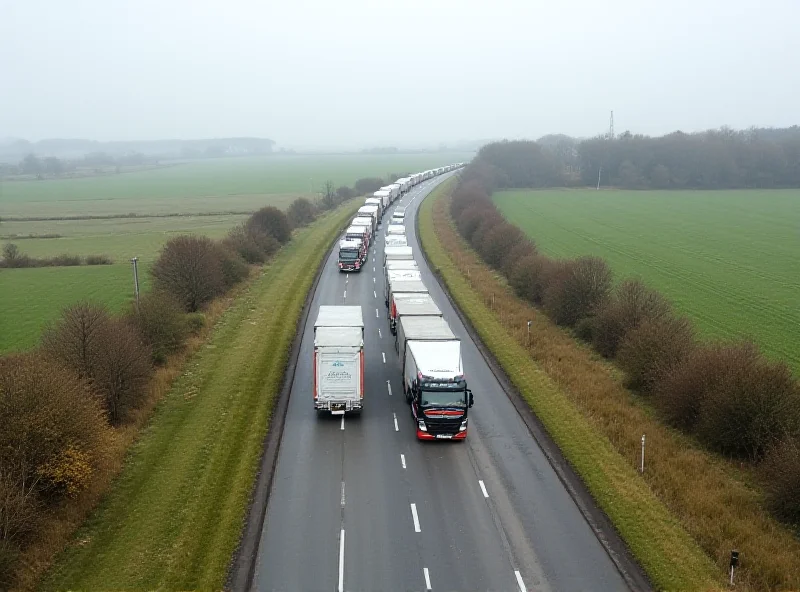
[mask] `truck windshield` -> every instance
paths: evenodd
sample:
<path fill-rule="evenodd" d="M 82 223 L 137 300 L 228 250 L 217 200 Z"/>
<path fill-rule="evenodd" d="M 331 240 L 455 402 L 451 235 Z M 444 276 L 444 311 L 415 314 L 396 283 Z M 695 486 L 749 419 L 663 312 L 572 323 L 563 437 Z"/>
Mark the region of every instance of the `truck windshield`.
<path fill-rule="evenodd" d="M 340 250 L 339 255 L 339 261 L 353 261 L 358 259 L 358 252 L 351 250 Z"/>
<path fill-rule="evenodd" d="M 453 407 L 466 408 L 465 391 L 461 390 L 457 391 L 435 391 L 423 390 L 421 393 L 421 407 L 433 406 L 440 407 Z"/>

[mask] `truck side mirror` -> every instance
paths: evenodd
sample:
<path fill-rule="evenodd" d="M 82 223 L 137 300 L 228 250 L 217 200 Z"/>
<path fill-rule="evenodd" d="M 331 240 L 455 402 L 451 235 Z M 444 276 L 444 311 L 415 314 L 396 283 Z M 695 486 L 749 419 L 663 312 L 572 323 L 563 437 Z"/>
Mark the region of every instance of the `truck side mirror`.
<path fill-rule="evenodd" d="M 471 390 L 468 389 L 467 391 L 469 399 L 468 407 L 469 405 L 470 409 L 474 404 L 474 397 Z"/>

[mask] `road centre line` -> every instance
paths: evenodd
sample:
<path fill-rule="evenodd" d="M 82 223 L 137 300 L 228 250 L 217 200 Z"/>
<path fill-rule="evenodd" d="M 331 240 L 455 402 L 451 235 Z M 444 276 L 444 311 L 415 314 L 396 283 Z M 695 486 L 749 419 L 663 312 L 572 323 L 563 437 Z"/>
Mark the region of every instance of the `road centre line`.
<path fill-rule="evenodd" d="M 483 494 L 486 499 L 490 498 L 483 480 L 479 480 L 479 484 Z"/>
<path fill-rule="evenodd" d="M 346 482 L 342 481 L 341 486 L 341 506 L 344 507 L 345 505 L 345 483 Z"/>
<path fill-rule="evenodd" d="M 430 578 L 429 571 L 427 567 L 425 567 L 424 569 L 423 567 L 425 581 L 427 590 L 432 590 L 432 588 Z"/>
<path fill-rule="evenodd" d="M 420 533 L 421 531 L 420 524 L 417 512 L 416 504 L 411 502 L 410 506 L 411 506 L 412 517 L 414 525 L 415 532 Z"/>
<path fill-rule="evenodd" d="M 406 469 L 406 460 L 404 454 L 400 454 L 402 467 L 404 469 Z"/>
<path fill-rule="evenodd" d="M 344 529 L 341 529 L 340 534 L 339 562 L 338 585 L 338 592 L 344 592 L 344 553 L 345 531 Z"/>
<path fill-rule="evenodd" d="M 392 392 L 390 382 L 391 381 L 387 380 L 387 388 L 389 396 L 392 396 Z"/>
<path fill-rule="evenodd" d="M 374 297 L 374 298 L 378 298 L 377 297 L 376 291 L 373 291 Z"/>
<path fill-rule="evenodd" d="M 519 570 L 515 570 L 515 574 L 519 588 L 520 592 L 527 592 L 527 589 L 521 575 Z"/>
<path fill-rule="evenodd" d="M 376 317 L 377 319 L 379 315 L 378 314 L 378 310 L 376 307 Z"/>
<path fill-rule="evenodd" d="M 345 418 L 343 414 L 342 416 L 340 429 L 343 430 L 345 429 Z"/>
<path fill-rule="evenodd" d="M 386 359 L 385 354 L 386 353 L 382 352 L 383 363 L 385 364 L 386 363 Z M 387 382 L 388 384 L 388 381 Z"/>
<path fill-rule="evenodd" d="M 343 296 L 346 300 L 346 290 L 344 290 L 344 296 Z"/>
<path fill-rule="evenodd" d="M 398 430 L 399 432 L 399 428 L 396 415 L 393 411 L 394 425 L 396 433 Z"/>

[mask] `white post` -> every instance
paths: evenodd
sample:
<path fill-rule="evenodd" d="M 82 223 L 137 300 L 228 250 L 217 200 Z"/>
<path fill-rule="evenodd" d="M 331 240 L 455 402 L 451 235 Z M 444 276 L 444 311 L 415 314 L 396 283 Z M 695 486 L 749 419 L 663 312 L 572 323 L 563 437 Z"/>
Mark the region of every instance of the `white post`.
<path fill-rule="evenodd" d="M 139 296 L 140 292 L 139 289 L 138 268 L 138 264 L 137 266 L 138 258 L 134 256 L 131 260 L 133 267 L 134 282 L 135 292 L 135 296 L 137 307 L 139 303 Z"/>
<path fill-rule="evenodd" d="M 531 322 L 529 319 L 527 322 L 527 347 L 531 346 L 530 345 L 530 336 Z"/>
<path fill-rule="evenodd" d="M 645 436 L 643 433 L 641 440 L 641 465 L 640 470 L 643 475 L 644 470 L 645 450 Z"/>
<path fill-rule="evenodd" d="M 600 182 L 601 178 L 602 167 L 600 167 L 598 173 L 598 177 L 597 188 L 595 189 L 599 190 L 600 186 Z"/>

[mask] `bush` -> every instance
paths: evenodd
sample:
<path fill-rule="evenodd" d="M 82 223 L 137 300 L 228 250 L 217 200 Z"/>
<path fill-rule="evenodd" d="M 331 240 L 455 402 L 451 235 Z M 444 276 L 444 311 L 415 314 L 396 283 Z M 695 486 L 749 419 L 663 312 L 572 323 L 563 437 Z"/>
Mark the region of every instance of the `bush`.
<path fill-rule="evenodd" d="M 536 255 L 536 248 L 532 241 L 523 236 L 510 250 L 505 256 L 502 265 L 502 272 L 507 278 L 511 277 L 518 262 L 529 256 Z"/>
<path fill-rule="evenodd" d="M 314 221 L 315 215 L 315 209 L 312 203 L 307 199 L 302 197 L 295 200 L 290 206 L 287 213 L 287 217 L 291 226 L 296 228 L 305 226 Z M 342 199 L 347 199 L 340 194 L 339 190 L 346 189 L 352 192 L 351 188 L 345 187 L 340 187 L 336 194 Z"/>
<path fill-rule="evenodd" d="M 206 324 L 206 319 L 205 315 L 199 312 L 194 312 L 186 315 L 186 319 L 188 330 L 194 334 L 199 332 Z"/>
<path fill-rule="evenodd" d="M 562 325 L 565 324 L 566 315 L 562 312 L 563 308 L 562 304 L 564 299 L 565 285 L 569 277 L 573 272 L 576 262 L 574 259 L 569 260 L 565 259 L 562 260 L 554 259 L 544 268 L 542 281 L 544 287 L 542 295 L 542 305 L 545 311 L 555 323 Z"/>
<path fill-rule="evenodd" d="M 647 319 L 625 336 L 620 344 L 617 356 L 618 363 L 627 374 L 628 387 L 646 392 L 650 392 L 658 381 L 675 366 L 683 361 L 692 352 L 696 345 L 693 327 L 687 318 L 669 315 L 658 319 Z"/>
<path fill-rule="evenodd" d="M 182 305 L 187 312 L 195 312 L 203 305 L 224 292 L 225 282 L 218 246 L 211 239 L 201 236 L 183 235 L 171 239 L 166 243 L 151 270 L 155 289 L 168 292 Z"/>
<path fill-rule="evenodd" d="M 223 241 L 223 246 L 236 253 L 246 262 L 252 264 L 259 264 L 264 262 L 280 249 L 280 243 L 271 235 L 264 232 L 259 228 L 245 224 L 239 224 L 231 230 Z"/>
<path fill-rule="evenodd" d="M 783 362 L 777 363 L 765 360 L 754 345 L 746 343 L 733 347 L 728 359 L 721 361 L 724 366 L 709 386 L 702 401 L 696 426 L 697 437 L 711 448 L 727 455 L 754 460 L 762 459 L 767 451 L 788 436 L 800 436 L 800 393 L 787 365 Z"/>
<path fill-rule="evenodd" d="M 517 295 L 537 305 L 542 303 L 543 296 L 546 286 L 545 281 L 550 269 L 553 265 L 553 261 L 541 255 L 529 255 L 521 259 L 516 263 L 512 272 L 509 278 L 509 282 Z"/>
<path fill-rule="evenodd" d="M 86 379 L 93 377 L 99 362 L 100 350 L 105 346 L 104 342 L 107 333 L 106 329 L 111 320 L 107 310 L 103 305 L 83 301 L 67 307 L 63 309 L 59 320 L 45 329 L 42 336 L 42 345 L 45 352 L 54 359 L 76 372 L 79 378 Z"/>
<path fill-rule="evenodd" d="M 355 191 L 360 195 L 371 194 L 380 189 L 380 187 L 384 185 L 383 179 L 379 178 L 360 178 L 355 182 L 354 187 Z"/>
<path fill-rule="evenodd" d="M 768 507 L 778 518 L 796 526 L 800 526 L 800 441 L 793 439 L 788 439 L 779 446 L 773 449 L 765 461 L 764 466 L 766 497 Z"/>
<path fill-rule="evenodd" d="M 91 377 L 91 387 L 103 400 L 111 424 L 120 424 L 125 418 L 128 411 L 136 407 L 146 395 L 146 388 L 152 372 L 152 352 L 144 343 L 136 330 L 122 320 L 113 319 L 104 327 L 102 343 L 96 366 Z"/>
<path fill-rule="evenodd" d="M 336 194 L 340 201 L 345 201 L 345 200 L 353 198 L 357 196 L 356 190 L 347 186 L 341 186 L 336 189 Z"/>
<path fill-rule="evenodd" d="M 164 363 L 168 355 L 172 354 L 180 349 L 188 333 L 188 328 L 185 314 L 180 304 L 168 293 L 159 291 L 151 291 L 141 296 L 138 306 L 134 305 L 128 315 L 129 322 L 134 326 L 145 343 L 151 348 L 153 361 L 157 363 Z"/>
<path fill-rule="evenodd" d="M 86 265 L 92 266 L 95 265 L 109 265 L 113 264 L 113 259 L 108 256 L 104 255 L 90 255 L 86 257 Z"/>
<path fill-rule="evenodd" d="M 490 265 L 496 269 L 502 269 L 506 258 L 514 247 L 516 245 L 524 240 L 524 235 L 520 229 L 504 221 L 495 224 L 483 234 L 481 244 L 476 245 L 476 249 L 480 252 L 485 261 Z"/>
<path fill-rule="evenodd" d="M 36 262 L 28 256 L 20 252 L 18 246 L 12 243 L 6 243 L 3 247 L 3 257 L 0 263 L 2 267 L 9 268 L 26 268 L 35 266 Z"/>
<path fill-rule="evenodd" d="M 629 331 L 635 328 L 646 319 L 658 319 L 670 314 L 672 310 L 670 304 L 660 293 L 645 286 L 639 279 L 629 279 L 622 282 L 617 288 L 614 294 L 598 312 L 593 335 L 593 345 L 600 354 L 606 357 L 611 358 L 615 356 L 620 342 Z"/>
<path fill-rule="evenodd" d="M 452 217 L 456 219 L 465 211 L 474 206 L 487 206 L 495 211 L 496 209 L 486 188 L 483 184 L 478 181 L 470 181 L 461 184 L 454 190 L 450 208 Z"/>
<path fill-rule="evenodd" d="M 459 232 L 466 241 L 471 244 L 473 243 L 473 237 L 484 220 L 490 217 L 494 217 L 497 213 L 495 209 L 485 204 L 476 204 L 462 211 L 456 220 L 456 225 Z"/>
<path fill-rule="evenodd" d="M 553 320 L 559 325 L 575 326 L 581 319 L 594 315 L 597 311 L 607 300 L 611 291 L 613 275 L 609 266 L 602 258 L 591 256 L 585 256 L 572 261 L 565 262 L 551 285 L 545 305 L 548 312 Z"/>
<path fill-rule="evenodd" d="M 264 234 L 273 236 L 279 243 L 284 244 L 288 242 L 291 238 L 291 227 L 285 214 L 280 210 L 273 206 L 267 206 L 254 213 L 249 219 L 247 224 L 250 228 L 259 230 Z"/>
<path fill-rule="evenodd" d="M 82 262 L 80 256 L 67 254 L 60 254 L 48 260 L 43 260 L 44 265 L 57 267 L 80 266 Z"/>
<path fill-rule="evenodd" d="M 249 275 L 249 269 L 246 263 L 238 254 L 221 244 L 217 244 L 216 247 L 218 252 L 216 256 L 220 259 L 224 287 L 228 289 L 244 280 Z"/>

